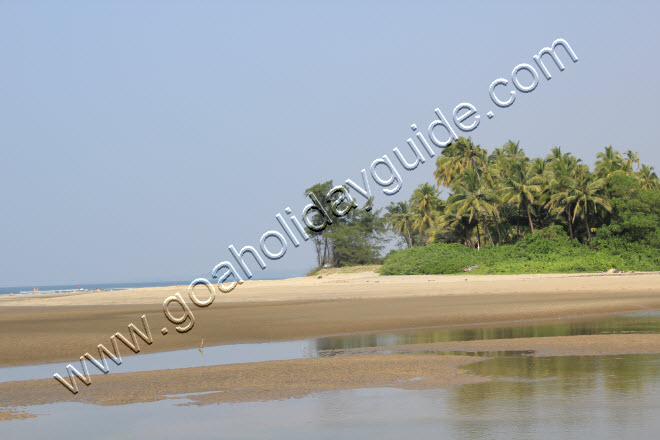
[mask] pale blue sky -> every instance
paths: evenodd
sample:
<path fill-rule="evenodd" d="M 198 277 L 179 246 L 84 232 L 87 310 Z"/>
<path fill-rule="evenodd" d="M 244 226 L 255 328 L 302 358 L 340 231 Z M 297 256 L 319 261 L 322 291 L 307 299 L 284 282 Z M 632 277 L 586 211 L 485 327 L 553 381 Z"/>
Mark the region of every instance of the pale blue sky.
<path fill-rule="evenodd" d="M 496 117 L 482 121 L 472 138 L 490 151 L 510 138 L 520 140 L 528 155 L 544 155 L 556 144 L 592 163 L 596 152 L 608 145 L 636 150 L 644 162 L 660 167 L 656 133 L 660 39 L 657 22 L 660 7 L 654 2 L 553 2 L 542 6 L 525 2 L 311 2 L 208 2 L 194 1 L 44 2 L 0 1 L 0 207 L 0 286 L 187 279 L 206 274 L 219 262 L 229 258 L 227 246 L 257 245 L 262 233 L 277 226 L 274 215 L 290 205 L 297 213 L 306 203 L 302 189 L 318 181 L 354 179 L 377 157 L 405 145 L 411 123 L 427 127 L 437 106 L 448 115 L 457 103 L 471 101 L 482 114 L 493 109 Z M 509 109 L 496 109 L 489 100 L 488 87 L 495 78 L 510 76 L 511 70 L 559 37 L 567 39 L 580 59 L 529 94 L 521 95 Z M 313 266 L 312 245 L 289 250 L 282 260 L 268 265 L 270 273 L 301 273 Z M 403 189 L 396 197 L 376 196 L 378 206 L 409 196 L 417 184 L 432 180 L 432 161 L 403 176 Z"/>

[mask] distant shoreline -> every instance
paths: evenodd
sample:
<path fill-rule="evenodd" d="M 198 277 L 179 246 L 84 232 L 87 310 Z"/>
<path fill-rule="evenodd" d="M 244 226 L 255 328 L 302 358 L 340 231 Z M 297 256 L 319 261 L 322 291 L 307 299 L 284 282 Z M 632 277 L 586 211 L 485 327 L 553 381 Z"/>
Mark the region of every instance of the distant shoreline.
<path fill-rule="evenodd" d="M 65 284 L 32 285 L 0 287 L 0 297 L 14 293 L 14 295 L 52 294 L 58 291 L 61 293 L 73 293 L 86 291 L 90 292 L 98 290 L 103 291 L 111 291 L 171 286 L 182 285 L 187 285 L 190 280 L 168 280 L 164 281 L 115 282 L 97 282 Z M 306 271 L 298 269 L 294 270 L 274 273 L 262 274 L 256 272 L 254 277 L 263 281 L 268 280 L 277 280 L 290 278 L 294 276 L 301 276 Z M 40 289 L 34 293 L 34 288 Z"/>
<path fill-rule="evenodd" d="M 87 291 L 89 292 L 98 290 L 103 291 L 112 291 L 143 288 L 148 287 L 161 287 L 181 284 L 185 281 L 147 281 L 145 282 L 131 282 L 109 283 L 89 283 L 67 284 L 38 285 L 24 286 L 16 286 L 0 287 L 0 295 L 9 295 L 12 293 L 15 295 L 31 295 L 36 294 L 41 295 L 45 295 L 57 293 L 68 294 Z"/>
<path fill-rule="evenodd" d="M 660 271 L 646 272 L 594 272 L 515 274 L 476 274 L 468 272 L 458 274 L 436 275 L 379 275 L 379 265 L 367 265 L 336 268 L 322 268 L 305 276 L 273 280 L 252 280 L 246 281 L 228 294 L 218 293 L 216 301 L 226 303 L 287 301 L 304 300 L 323 300 L 402 297 L 415 296 L 444 295 L 447 289 L 454 290 L 449 294 L 496 293 L 503 291 L 523 293 L 529 288 L 518 283 L 533 280 L 541 285 L 535 290 L 553 292 L 559 290 L 581 292 L 595 290 L 611 291 L 620 288 L 628 290 L 633 286 L 653 287 L 653 283 L 639 282 L 632 283 L 617 281 L 613 283 L 602 280 L 638 279 L 642 280 L 656 279 L 660 286 Z M 12 297 L 5 295 L 0 296 L 0 305 L 11 305 L 19 301 L 26 306 L 59 306 L 135 304 L 161 304 L 166 297 L 178 292 L 185 295 L 189 284 L 169 284 L 163 281 L 162 285 L 130 288 L 118 288 L 114 290 L 61 292 L 16 295 Z M 415 285 L 420 282 L 438 282 L 443 291 L 431 291 L 422 283 L 417 291 L 397 290 L 399 286 Z M 575 285 L 569 280 L 574 278 L 597 281 L 593 286 L 586 284 Z M 328 291 L 332 286 L 336 287 L 336 292 Z M 468 286 L 462 283 L 467 280 L 472 281 Z"/>

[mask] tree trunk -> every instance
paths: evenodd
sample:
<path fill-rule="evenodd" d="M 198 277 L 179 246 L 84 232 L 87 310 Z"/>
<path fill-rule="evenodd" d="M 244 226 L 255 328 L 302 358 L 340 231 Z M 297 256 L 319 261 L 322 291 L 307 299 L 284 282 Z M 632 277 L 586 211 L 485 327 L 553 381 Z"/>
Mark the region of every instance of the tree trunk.
<path fill-rule="evenodd" d="M 328 242 L 328 239 L 326 238 L 324 238 L 324 242 L 323 259 L 323 265 L 324 265 L 329 262 Z"/>
<path fill-rule="evenodd" d="M 321 240 L 317 238 L 313 238 L 313 240 L 315 247 L 317 258 L 317 266 L 320 267 L 322 266 L 322 244 Z"/>
<path fill-rule="evenodd" d="M 494 246 L 494 242 L 492 236 L 492 235 L 489 228 L 488 227 L 486 219 L 484 222 L 484 226 L 487 232 L 489 240 L 491 245 Z"/>
<path fill-rule="evenodd" d="M 497 231 L 498 237 L 498 245 L 500 245 L 502 244 L 501 241 L 500 222 L 497 220 L 495 220 L 496 224 Z"/>
<path fill-rule="evenodd" d="M 479 225 L 479 223 L 481 222 L 477 221 L 477 226 L 476 224 L 477 232 L 477 240 L 478 238 L 477 245 L 477 249 L 479 250 L 481 246 L 480 234 Z"/>
<path fill-rule="evenodd" d="M 534 234 L 534 228 L 528 204 L 526 204 L 526 209 L 529 222 L 532 234 L 533 232 Z"/>
<path fill-rule="evenodd" d="M 588 219 L 588 206 L 586 200 L 585 202 L 585 221 L 587 230 L 588 240 L 587 242 L 589 243 L 591 238 L 590 231 L 590 229 Z"/>
<path fill-rule="evenodd" d="M 567 210 L 567 214 L 569 230 L 569 235 L 571 240 L 573 240 L 574 236 L 573 237 L 572 220 L 570 213 L 570 205 Z"/>

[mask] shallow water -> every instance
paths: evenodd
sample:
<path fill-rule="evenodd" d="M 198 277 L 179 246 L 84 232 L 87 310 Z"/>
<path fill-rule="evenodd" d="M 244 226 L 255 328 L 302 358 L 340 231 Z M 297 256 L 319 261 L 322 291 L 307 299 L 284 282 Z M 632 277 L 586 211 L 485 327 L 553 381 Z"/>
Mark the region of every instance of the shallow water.
<path fill-rule="evenodd" d="M 527 324 L 523 321 L 492 324 L 477 328 L 463 328 L 466 326 L 453 326 L 332 336 L 305 340 L 212 346 L 201 349 L 192 349 L 124 356 L 122 364 L 118 366 L 109 361 L 110 372 L 132 372 L 205 366 L 277 360 L 285 360 L 332 355 L 331 350 L 437 342 L 557 336 L 628 333 L 660 333 L 660 311 L 645 311 L 621 315 L 597 315 L 590 317 L 566 318 L 540 323 Z M 56 372 L 66 378 L 66 361 L 46 364 L 0 368 L 0 382 L 35 379 L 51 378 Z M 88 362 L 89 374 L 102 374 L 95 366 Z M 81 372 L 79 359 L 69 362 Z M 125 346 L 121 346 L 120 350 L 128 351 Z M 98 358 L 97 352 L 92 352 L 93 356 Z"/>
<path fill-rule="evenodd" d="M 44 416 L 33 419 L 0 423 L 0 435 L 4 438 L 37 438 L 46 431 L 52 439 L 92 435 L 96 438 L 177 438 L 314 439 L 399 439 L 403 438 L 510 439 L 656 439 L 660 426 L 660 355 L 628 355 L 624 356 L 537 358 L 524 357 L 497 358 L 468 367 L 472 371 L 493 377 L 492 382 L 443 389 L 416 391 L 384 388 L 325 392 L 300 399 L 232 404 L 225 403 L 202 406 L 186 406 L 187 399 L 180 397 L 158 402 L 108 407 L 68 403 L 38 406 L 28 409 Z"/>
<path fill-rule="evenodd" d="M 191 349 L 142 354 L 130 356 L 122 356 L 122 365 L 117 365 L 108 359 L 110 374 L 114 372 L 120 373 L 182 368 L 278 360 L 284 360 L 318 356 L 311 341 L 299 340 L 301 341 L 289 341 L 264 343 L 223 345 L 207 347 L 203 349 Z M 0 382 L 35 379 L 52 378 L 54 373 L 59 373 L 63 377 L 67 377 L 66 362 L 0 368 Z M 87 362 L 89 373 L 93 375 L 102 374 L 92 363 Z M 82 372 L 80 360 L 72 360 L 70 365 Z M 99 359 L 98 352 L 91 352 L 92 356 Z M 125 346 L 120 346 L 120 350 L 128 351 Z"/>
<path fill-rule="evenodd" d="M 413 344 L 440 342 L 477 340 L 586 335 L 627 333 L 660 333 L 660 311 L 653 310 L 617 315 L 596 315 L 576 318 L 566 317 L 549 321 L 529 323 L 523 321 L 485 324 L 478 327 L 465 325 L 406 330 L 393 332 L 389 331 L 336 336 L 314 339 L 316 351 L 327 350 L 338 350 L 354 348 Z"/>
<path fill-rule="evenodd" d="M 62 403 L 25 408 L 28 412 L 43 415 L 34 419 L 0 422 L 0 438 L 39 438 L 47 431 L 50 438 L 59 439 L 79 435 L 101 438 L 216 438 L 329 439 L 343 438 L 370 439 L 430 438 L 483 439 L 656 439 L 660 430 L 660 355 L 577 356 L 573 357 L 536 357 L 501 351 L 495 358 L 465 367 L 469 372 L 492 378 L 491 382 L 458 386 L 445 389 L 415 391 L 385 388 L 333 391 L 283 401 L 211 404 L 204 406 L 189 405 L 184 395 L 158 402 L 106 407 L 74 403 Z M 145 366 L 147 356 L 164 356 L 158 361 L 172 368 L 183 359 L 194 356 L 205 365 L 323 355 L 323 350 L 440 341 L 635 332 L 660 333 L 660 314 L 656 311 L 617 316 L 606 316 L 539 324 L 494 325 L 478 329 L 440 328 L 329 337 L 314 340 L 212 347 L 205 349 L 204 359 L 196 349 L 124 358 L 127 367 Z"/>

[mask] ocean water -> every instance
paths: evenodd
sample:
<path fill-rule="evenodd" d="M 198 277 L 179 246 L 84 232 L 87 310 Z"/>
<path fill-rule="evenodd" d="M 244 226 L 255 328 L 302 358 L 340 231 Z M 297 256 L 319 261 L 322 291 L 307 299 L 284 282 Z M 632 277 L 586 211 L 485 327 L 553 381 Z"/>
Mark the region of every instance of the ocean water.
<path fill-rule="evenodd" d="M 9 295 L 10 293 L 19 294 L 32 294 L 36 293 L 40 294 L 73 292 L 79 289 L 93 291 L 97 289 L 108 291 L 113 290 L 123 290 L 132 288 L 147 287 L 154 287 L 189 284 L 190 281 L 167 281 L 112 283 L 95 283 L 60 285 L 26 286 L 0 287 L 0 295 Z M 35 287 L 39 288 L 38 292 L 33 292 Z"/>
<path fill-rule="evenodd" d="M 100 282 L 96 283 L 62 284 L 64 285 L 40 285 L 0 287 L 0 295 L 19 294 L 31 294 L 64 293 L 77 291 L 79 289 L 93 291 L 98 289 L 107 291 L 149 287 L 162 287 L 176 285 L 188 285 L 191 281 L 198 277 L 190 277 L 189 279 L 176 281 L 157 281 L 135 282 L 109 283 Z M 300 269 L 290 269 L 292 270 L 266 271 L 259 273 L 255 271 L 253 280 L 277 280 L 302 276 L 306 273 L 306 270 Z M 33 292 L 35 287 L 39 289 L 38 292 Z M 210 280 L 211 276 L 206 276 Z"/>

